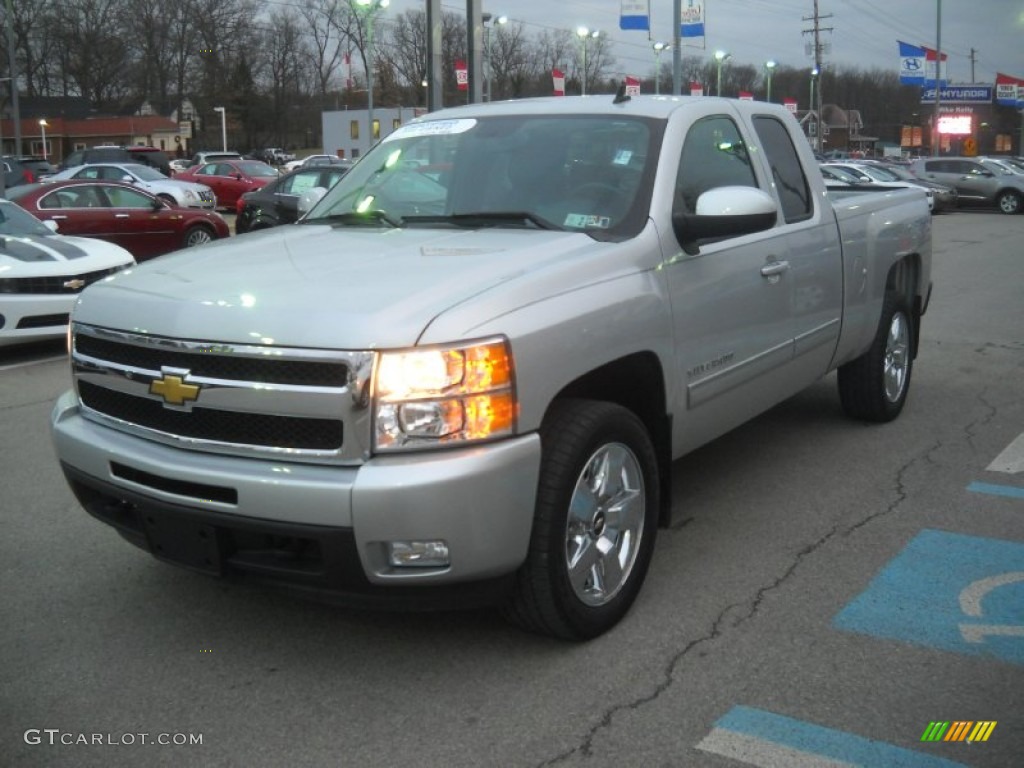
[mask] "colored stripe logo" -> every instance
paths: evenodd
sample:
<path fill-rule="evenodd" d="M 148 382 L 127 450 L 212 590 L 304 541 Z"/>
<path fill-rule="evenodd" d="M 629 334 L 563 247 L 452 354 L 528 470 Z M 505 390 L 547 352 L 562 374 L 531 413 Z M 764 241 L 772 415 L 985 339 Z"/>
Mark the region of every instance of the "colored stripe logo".
<path fill-rule="evenodd" d="M 931 721 L 920 738 L 921 742 L 936 742 L 940 741 L 973 743 L 988 741 L 998 721 Z"/>

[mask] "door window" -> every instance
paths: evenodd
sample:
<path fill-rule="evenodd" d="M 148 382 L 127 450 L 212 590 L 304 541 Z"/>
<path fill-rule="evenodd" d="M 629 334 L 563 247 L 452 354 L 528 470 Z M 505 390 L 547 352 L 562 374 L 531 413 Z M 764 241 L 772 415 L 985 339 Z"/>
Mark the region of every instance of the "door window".
<path fill-rule="evenodd" d="M 677 175 L 674 211 L 694 214 L 698 197 L 705 191 L 724 186 L 758 186 L 747 148 L 735 123 L 727 116 L 711 116 L 700 120 L 692 126 L 686 138 L 682 151 Z"/>
<path fill-rule="evenodd" d="M 771 169 L 773 180 L 782 206 L 785 222 L 790 223 L 808 218 L 812 213 L 812 205 L 809 186 L 800 160 L 789 133 L 780 121 L 773 117 L 763 116 L 753 118 L 754 126 Z"/>

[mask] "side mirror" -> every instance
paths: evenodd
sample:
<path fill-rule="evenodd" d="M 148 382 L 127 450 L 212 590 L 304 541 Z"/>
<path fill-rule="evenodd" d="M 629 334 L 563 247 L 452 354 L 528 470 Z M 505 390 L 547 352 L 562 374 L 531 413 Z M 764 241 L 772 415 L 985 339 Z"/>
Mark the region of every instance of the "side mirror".
<path fill-rule="evenodd" d="M 42 222 L 44 226 L 52 231 L 52 232 L 57 233 L 59 229 L 59 226 L 57 221 L 47 219 Z"/>
<path fill-rule="evenodd" d="M 152 202 L 151 207 L 152 211 L 157 211 L 169 208 L 170 206 L 161 199 L 157 198 Z"/>
<path fill-rule="evenodd" d="M 774 199 L 761 189 L 743 186 L 725 186 L 709 190 L 699 195 L 695 208 L 695 213 L 678 212 L 673 214 L 672 220 L 674 233 L 686 253 L 696 256 L 702 241 L 743 235 L 766 230 L 774 226 L 778 217 L 778 210 Z"/>
<path fill-rule="evenodd" d="M 318 185 L 307 190 L 299 197 L 297 206 L 300 217 L 304 216 L 327 194 L 327 189 Z"/>

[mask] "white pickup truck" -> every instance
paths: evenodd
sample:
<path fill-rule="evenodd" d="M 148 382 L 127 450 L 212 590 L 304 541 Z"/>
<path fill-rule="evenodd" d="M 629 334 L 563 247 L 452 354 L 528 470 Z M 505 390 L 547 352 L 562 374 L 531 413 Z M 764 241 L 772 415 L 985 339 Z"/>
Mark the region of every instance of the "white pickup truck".
<path fill-rule="evenodd" d="M 73 313 L 70 341 L 73 388 L 58 400 L 51 419 L 56 451 L 72 490 L 88 512 L 160 559 L 209 573 L 287 586 L 319 595 L 409 606 L 498 600 L 510 618 L 528 629 L 567 638 L 592 638 L 621 620 L 642 587 L 659 525 L 668 521 L 671 463 L 836 370 L 844 410 L 857 419 L 888 422 L 904 405 L 931 283 L 931 221 L 922 189 L 895 189 L 834 200 L 793 117 L 779 105 L 712 98 L 619 96 L 542 99 L 469 106 L 434 113 L 402 127 L 377 145 L 297 223 L 159 258 L 84 290 Z"/>

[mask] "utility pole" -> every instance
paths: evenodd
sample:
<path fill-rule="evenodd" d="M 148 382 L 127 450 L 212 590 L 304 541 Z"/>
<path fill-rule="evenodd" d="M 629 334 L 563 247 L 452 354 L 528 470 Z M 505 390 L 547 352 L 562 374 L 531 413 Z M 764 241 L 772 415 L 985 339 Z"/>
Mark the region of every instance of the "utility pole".
<path fill-rule="evenodd" d="M 813 28 L 801 31 L 804 35 L 813 34 L 813 45 L 814 67 L 818 73 L 818 86 L 816 90 L 815 103 L 810 106 L 815 112 L 817 150 L 823 151 L 822 118 L 821 110 L 822 102 L 822 92 L 823 72 L 822 54 L 824 45 L 821 41 L 821 32 L 833 32 L 833 27 L 821 27 L 821 19 L 832 18 L 832 13 L 822 16 L 819 12 L 818 0 L 814 0 L 813 7 L 813 17 L 803 17 L 803 21 L 813 21 Z"/>
<path fill-rule="evenodd" d="M 973 84 L 976 82 L 975 78 L 976 50 L 972 47 L 970 50 L 971 78 L 970 82 Z M 937 72 L 939 67 L 937 64 Z"/>

